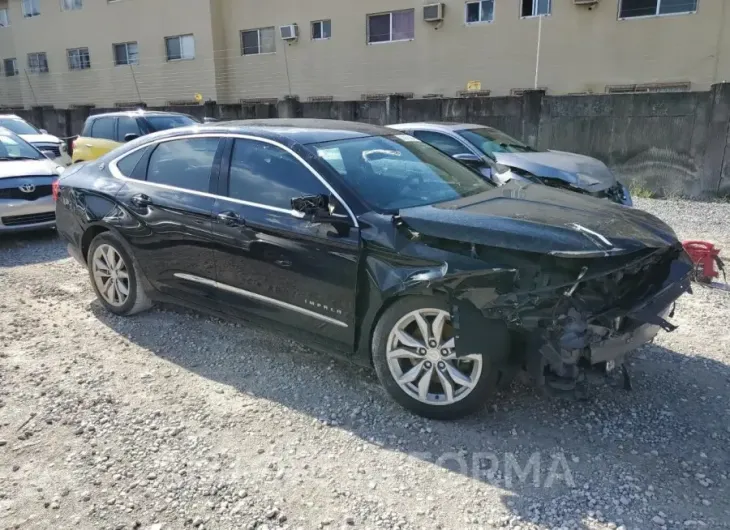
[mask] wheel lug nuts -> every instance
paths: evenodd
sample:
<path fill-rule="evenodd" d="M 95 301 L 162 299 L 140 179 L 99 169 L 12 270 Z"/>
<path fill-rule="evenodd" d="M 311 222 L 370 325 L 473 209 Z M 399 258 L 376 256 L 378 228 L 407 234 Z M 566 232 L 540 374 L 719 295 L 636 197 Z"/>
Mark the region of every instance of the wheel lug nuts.
<path fill-rule="evenodd" d="M 447 356 L 449 353 L 448 349 L 445 348 L 441 350 L 441 354 L 444 356 Z"/>
<path fill-rule="evenodd" d="M 425 364 L 425 368 L 430 369 L 432 365 L 430 362 L 426 362 Z"/>
<path fill-rule="evenodd" d="M 432 340 L 430 341 L 429 342 L 429 346 L 432 347 L 436 347 L 436 341 Z"/>
<path fill-rule="evenodd" d="M 443 362 L 439 362 L 438 364 L 438 368 L 441 370 L 445 369 L 445 363 Z"/>
<path fill-rule="evenodd" d="M 425 355 L 426 353 L 426 349 L 424 348 L 420 348 L 419 347 L 418 352 L 421 355 Z"/>

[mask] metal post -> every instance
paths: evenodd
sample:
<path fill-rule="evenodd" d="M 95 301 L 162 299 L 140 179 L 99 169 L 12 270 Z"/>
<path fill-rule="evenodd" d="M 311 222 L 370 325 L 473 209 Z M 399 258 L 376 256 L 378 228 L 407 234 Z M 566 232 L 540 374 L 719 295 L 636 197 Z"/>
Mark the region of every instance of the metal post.
<path fill-rule="evenodd" d="M 38 106 L 38 101 L 31 82 L 27 69 L 23 69 L 26 76 L 29 86 L 35 105 L 36 106 Z"/>
<path fill-rule="evenodd" d="M 540 61 L 541 41 L 542 25 L 543 15 L 538 15 L 538 34 L 537 43 L 536 60 L 535 71 L 534 84 L 534 88 L 536 91 L 538 87 L 539 67 Z"/>
<path fill-rule="evenodd" d="M 137 83 L 135 74 L 131 63 L 129 63 L 130 70 L 133 78 L 133 80 L 138 97 L 139 103 L 143 103 L 138 85 Z"/>

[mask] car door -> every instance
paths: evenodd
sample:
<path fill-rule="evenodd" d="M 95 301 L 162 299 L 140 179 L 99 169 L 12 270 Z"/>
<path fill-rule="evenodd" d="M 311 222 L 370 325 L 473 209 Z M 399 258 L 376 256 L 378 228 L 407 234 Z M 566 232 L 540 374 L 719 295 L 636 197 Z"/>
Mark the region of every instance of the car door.
<path fill-rule="evenodd" d="M 494 181 L 493 164 L 485 159 L 484 155 L 478 153 L 464 142 L 446 134 L 438 132 L 425 130 L 414 130 L 411 134 L 420 140 L 430 145 L 452 157 L 458 160 L 465 155 L 475 160 L 461 160 L 490 181 Z"/>
<path fill-rule="evenodd" d="M 117 121 L 116 136 L 116 141 L 120 143 L 126 143 L 143 135 L 138 121 L 136 118 L 129 116 L 120 116 Z"/>
<path fill-rule="evenodd" d="M 342 219 L 342 223 L 319 223 L 297 216 L 291 209 L 291 198 L 323 194 L 330 195 L 331 191 L 303 160 L 282 146 L 254 139 L 229 139 L 229 148 L 222 165 L 222 187 L 214 208 L 214 230 L 218 237 L 218 250 L 216 254 L 217 279 L 221 299 L 229 311 L 238 312 L 242 310 L 351 346 L 354 338 L 355 301 L 359 252 L 359 231 L 353 218 L 346 213 L 340 203 L 335 206 L 335 214 Z"/>
<path fill-rule="evenodd" d="M 166 294 L 204 304 L 212 300 L 215 271 L 211 218 L 216 197 L 209 192 L 216 187 L 223 146 L 219 136 L 192 136 L 163 141 L 131 153 L 114 164 L 115 171 L 126 180 L 126 184 L 115 197 L 130 218 L 122 224 L 126 227 L 124 235 L 133 248 L 133 252 L 146 276 L 157 290 Z M 187 281 L 188 276 L 200 278 L 199 282 Z"/>
<path fill-rule="evenodd" d="M 112 150 L 120 145 L 116 140 L 116 135 L 117 117 L 101 117 L 94 120 L 91 124 L 89 136 L 79 138 L 75 145 L 74 150 L 80 149 L 83 151 L 74 154 L 74 159 L 87 161 L 96 159 Z"/>

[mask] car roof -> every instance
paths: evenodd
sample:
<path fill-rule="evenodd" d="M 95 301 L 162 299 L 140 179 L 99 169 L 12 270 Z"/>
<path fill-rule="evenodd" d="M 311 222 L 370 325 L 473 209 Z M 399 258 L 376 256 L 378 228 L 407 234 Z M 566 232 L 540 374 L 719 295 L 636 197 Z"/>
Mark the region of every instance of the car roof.
<path fill-rule="evenodd" d="M 23 118 L 17 115 L 13 114 L 0 114 L 0 119 L 13 119 L 22 121 L 26 121 Z"/>
<path fill-rule="evenodd" d="M 108 112 L 90 115 L 87 119 L 90 120 L 97 119 L 103 117 L 118 117 L 122 116 L 133 117 L 158 116 L 190 116 L 186 114 L 177 112 L 157 111 L 150 111 L 142 109 L 137 110 Z"/>
<path fill-rule="evenodd" d="M 243 120 L 203 124 L 173 129 L 154 134 L 154 138 L 172 137 L 192 133 L 249 134 L 253 136 L 274 140 L 289 146 L 294 143 L 305 145 L 352 138 L 360 138 L 372 136 L 390 136 L 397 134 L 393 129 L 362 123 L 337 120 L 294 118 L 286 119 Z"/>
<path fill-rule="evenodd" d="M 452 131 L 473 129 L 482 128 L 489 128 L 488 126 L 475 124 L 452 122 L 413 122 L 411 123 L 407 123 L 390 125 L 389 127 L 401 130 L 405 129 L 422 130 L 429 130 Z"/>

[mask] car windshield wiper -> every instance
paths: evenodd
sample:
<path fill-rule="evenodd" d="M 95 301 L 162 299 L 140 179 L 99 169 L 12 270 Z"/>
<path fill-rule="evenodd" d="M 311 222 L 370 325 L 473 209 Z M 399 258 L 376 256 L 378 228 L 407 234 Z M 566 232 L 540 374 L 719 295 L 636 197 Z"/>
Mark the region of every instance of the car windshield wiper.
<path fill-rule="evenodd" d="M 499 143 L 500 147 L 507 148 L 513 148 L 520 149 L 526 151 L 535 151 L 535 150 L 528 146 L 520 144 L 508 143 Z"/>
<path fill-rule="evenodd" d="M 39 158 L 30 157 L 24 156 L 20 156 L 14 157 L 16 156 L 12 157 L 0 157 L 0 161 L 4 161 L 25 160 L 39 160 Z"/>

